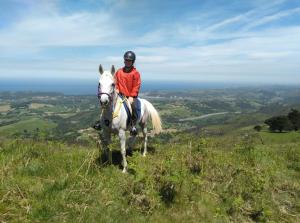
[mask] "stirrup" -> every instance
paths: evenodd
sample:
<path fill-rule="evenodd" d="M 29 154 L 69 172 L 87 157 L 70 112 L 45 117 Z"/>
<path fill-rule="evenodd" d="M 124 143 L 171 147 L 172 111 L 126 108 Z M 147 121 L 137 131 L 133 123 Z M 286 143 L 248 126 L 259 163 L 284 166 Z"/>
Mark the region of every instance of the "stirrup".
<path fill-rule="evenodd" d="M 101 121 L 99 120 L 97 121 L 96 121 L 94 125 L 92 127 L 96 130 L 100 131 L 102 129 L 101 126 Z"/>
<path fill-rule="evenodd" d="M 137 130 L 135 126 L 133 126 L 130 131 L 130 135 L 135 136 L 138 134 Z"/>

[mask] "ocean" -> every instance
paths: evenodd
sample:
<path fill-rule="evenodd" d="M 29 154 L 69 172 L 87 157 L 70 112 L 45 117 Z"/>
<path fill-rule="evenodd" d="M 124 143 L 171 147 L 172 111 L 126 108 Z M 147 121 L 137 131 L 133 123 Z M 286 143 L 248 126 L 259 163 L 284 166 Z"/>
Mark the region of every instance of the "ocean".
<path fill-rule="evenodd" d="M 58 92 L 63 93 L 67 95 L 88 95 L 97 94 L 97 88 L 98 84 L 97 80 L 82 80 L 50 79 L 0 79 L 0 92 L 5 91 L 10 91 L 14 92 L 19 91 L 46 92 Z M 165 90 L 169 91 L 174 90 L 182 90 L 205 89 L 218 89 L 222 88 L 246 86 L 245 84 L 220 83 L 216 82 L 193 82 L 171 81 L 151 81 L 143 80 L 141 87 L 141 92 L 153 91 L 158 90 Z"/>

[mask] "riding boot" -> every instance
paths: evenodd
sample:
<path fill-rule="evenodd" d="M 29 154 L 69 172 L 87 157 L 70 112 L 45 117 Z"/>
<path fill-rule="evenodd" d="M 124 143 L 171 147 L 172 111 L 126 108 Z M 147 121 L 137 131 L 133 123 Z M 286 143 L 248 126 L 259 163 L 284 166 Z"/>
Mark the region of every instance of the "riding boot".
<path fill-rule="evenodd" d="M 138 117 L 137 111 L 136 108 L 136 98 L 134 98 L 132 105 L 131 103 L 132 110 L 131 125 L 131 127 L 130 134 L 135 136 L 136 134 L 137 136 L 137 131 L 136 124 Z"/>

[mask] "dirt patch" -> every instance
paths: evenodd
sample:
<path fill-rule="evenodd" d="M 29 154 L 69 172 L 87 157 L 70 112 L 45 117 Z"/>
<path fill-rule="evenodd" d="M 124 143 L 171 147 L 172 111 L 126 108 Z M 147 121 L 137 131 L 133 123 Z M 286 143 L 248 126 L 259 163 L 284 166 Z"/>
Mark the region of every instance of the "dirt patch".
<path fill-rule="evenodd" d="M 38 103 L 31 103 L 29 106 L 30 109 L 37 109 L 45 107 L 53 107 L 53 105 Z"/>
<path fill-rule="evenodd" d="M 57 115 L 63 118 L 68 118 L 73 116 L 77 114 L 75 113 L 58 113 L 55 115 Z"/>
<path fill-rule="evenodd" d="M 7 112 L 11 109 L 10 105 L 0 105 L 0 112 Z"/>

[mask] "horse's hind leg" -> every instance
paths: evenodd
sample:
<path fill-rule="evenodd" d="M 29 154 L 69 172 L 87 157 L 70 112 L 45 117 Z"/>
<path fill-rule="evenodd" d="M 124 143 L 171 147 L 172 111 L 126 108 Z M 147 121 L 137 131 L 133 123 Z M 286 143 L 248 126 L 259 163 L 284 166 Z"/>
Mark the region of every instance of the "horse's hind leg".
<path fill-rule="evenodd" d="M 125 148 L 126 141 L 126 137 L 125 130 L 121 129 L 119 131 L 119 136 L 121 148 L 122 160 L 123 169 L 123 173 L 126 173 L 127 171 L 127 167 L 126 152 L 126 146 Z"/>
<path fill-rule="evenodd" d="M 144 126 L 142 126 L 143 137 L 144 141 L 143 155 L 145 158 L 147 151 L 147 143 L 148 141 L 147 128 L 145 124 Z"/>

